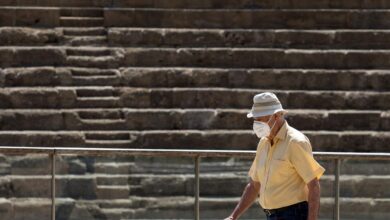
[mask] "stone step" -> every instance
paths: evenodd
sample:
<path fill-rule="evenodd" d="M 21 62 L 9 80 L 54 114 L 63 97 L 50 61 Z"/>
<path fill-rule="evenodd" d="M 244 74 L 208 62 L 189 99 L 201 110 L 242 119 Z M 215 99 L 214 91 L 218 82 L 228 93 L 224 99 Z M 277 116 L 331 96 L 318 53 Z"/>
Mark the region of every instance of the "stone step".
<path fill-rule="evenodd" d="M 105 36 L 98 35 L 94 36 L 66 36 L 64 37 L 64 41 L 66 45 L 77 46 L 102 46 L 107 44 L 107 37 Z"/>
<path fill-rule="evenodd" d="M 280 9 L 386 9 L 390 8 L 390 4 L 386 1 L 376 0 L 356 2 L 357 1 L 331 1 L 327 0 L 311 1 L 293 0 L 287 1 L 273 1 L 269 0 L 265 1 L 255 0 L 236 1 L 232 0 L 200 0 L 195 2 L 188 0 L 162 0 L 158 1 L 150 0 L 114 0 L 116 1 L 108 0 L 85 0 L 81 1 L 75 0 L 62 0 L 54 2 L 49 0 L 32 1 L 30 0 L 15 1 L 11 0 L 4 0 L 0 2 L 0 6 L 44 6 L 67 7 L 120 7 L 124 8 L 128 7 L 135 8 L 182 8 L 186 9 L 191 8 L 199 9 L 218 8 L 229 8 L 234 9 L 238 8 L 251 9 L 261 8 Z"/>
<path fill-rule="evenodd" d="M 176 8 L 190 9 L 188 8 L 199 9 L 218 9 L 222 8 L 227 9 L 235 9 L 239 8 L 248 9 L 267 9 L 265 8 L 274 9 L 332 9 L 330 8 L 339 9 L 386 9 L 390 8 L 390 3 L 378 0 L 368 1 L 362 1 L 358 2 L 354 1 L 330 1 L 326 0 L 312 1 L 292 0 L 288 1 L 256 0 L 245 0 L 241 1 L 229 0 L 200 0 L 196 1 L 186 0 L 161 0 L 157 1 L 153 0 L 116 0 L 112 3 L 114 7 L 119 7 L 126 8 L 124 7 L 139 8 L 165 8 L 169 9 Z"/>
<path fill-rule="evenodd" d="M 112 0 L 81 0 L 83 1 L 77 0 L 59 0 L 59 2 L 58 4 L 62 7 L 101 7 L 108 7 L 112 5 Z"/>
<path fill-rule="evenodd" d="M 127 129 L 127 125 L 126 120 L 120 119 L 82 119 L 82 129 L 85 130 L 123 130 Z"/>
<path fill-rule="evenodd" d="M 128 178 L 130 178 L 126 175 L 97 175 L 96 177 L 97 183 L 100 187 L 100 185 L 113 186 L 127 186 L 128 188 Z"/>
<path fill-rule="evenodd" d="M 188 129 L 251 129 L 252 124 L 245 118 L 249 110 L 219 109 L 189 109 L 185 110 L 177 109 L 124 109 L 125 118 L 127 118 L 127 129 L 134 130 Z M 338 111 L 304 110 L 295 110 L 291 109 L 286 119 L 293 125 L 302 130 L 313 130 L 344 131 L 363 130 L 384 131 L 388 130 L 390 125 L 389 121 L 388 112 L 372 111 Z M 154 123 L 156 120 L 165 123 Z M 303 121 L 307 123 L 300 123 Z"/>
<path fill-rule="evenodd" d="M 82 7 L 84 8 L 76 7 L 62 7 L 60 10 L 60 15 L 64 17 L 102 17 L 104 16 L 104 12 L 102 8 L 90 8 Z"/>
<path fill-rule="evenodd" d="M 218 87 L 238 88 L 287 89 L 312 90 L 314 89 L 321 90 L 390 90 L 390 85 L 386 82 L 390 80 L 390 72 L 385 70 L 336 70 L 314 69 L 240 69 L 218 68 L 163 68 L 159 67 L 153 68 L 144 68 L 125 68 L 121 70 L 121 74 L 125 83 L 129 86 L 138 87 Z"/>
<path fill-rule="evenodd" d="M 115 96 L 109 97 L 111 96 L 106 96 L 108 97 L 81 97 L 77 98 L 76 102 L 78 107 L 85 108 L 96 108 L 94 107 L 103 108 L 115 108 L 120 106 L 120 98 L 119 98 Z"/>
<path fill-rule="evenodd" d="M 78 116 L 82 119 L 124 119 L 124 113 L 120 110 L 113 111 L 107 110 L 104 110 L 100 111 L 79 111 L 77 112 Z"/>
<path fill-rule="evenodd" d="M 103 26 L 104 22 L 104 18 L 98 17 L 60 17 L 60 26 L 65 27 L 96 27 Z"/>
<path fill-rule="evenodd" d="M 296 9 L 200 9 L 170 9 L 148 8 L 111 8 L 105 11 L 105 20 L 104 22 L 106 27 L 147 27 L 170 28 L 253 28 L 266 29 L 270 28 L 287 29 L 385 29 L 389 28 L 390 24 L 383 22 L 389 19 L 389 15 L 388 10 L 376 10 L 324 9 L 320 10 L 312 9 L 306 9 L 302 10 Z"/>
<path fill-rule="evenodd" d="M 110 157 L 105 160 L 96 161 L 94 165 L 96 173 L 107 175 L 133 175 L 143 177 L 141 176 L 155 175 L 159 176 L 172 175 L 194 175 L 194 161 L 190 158 L 152 158 L 139 156 L 137 157 L 127 157 L 122 160 L 115 160 Z M 200 173 L 203 175 L 239 175 L 246 176 L 254 158 L 235 158 L 202 158 L 200 165 Z M 344 160 L 341 166 L 341 175 L 367 175 L 365 176 L 379 175 L 388 176 L 390 168 L 386 165 L 390 162 L 381 161 L 347 160 Z M 334 175 L 334 161 L 330 160 L 321 160 L 316 157 L 319 162 L 326 170 L 325 175 Z M 140 185 L 141 183 L 139 178 L 134 178 L 129 180 L 129 185 Z M 132 160 L 135 162 L 128 162 Z"/>
<path fill-rule="evenodd" d="M 105 86 L 110 85 L 115 86 L 120 84 L 121 83 L 121 79 L 117 76 L 73 76 L 72 79 L 72 85 L 81 86 L 99 86 L 97 85 Z"/>
<path fill-rule="evenodd" d="M 107 90 L 102 87 L 72 87 L 59 86 L 55 87 L 13 87 L 0 89 L 1 98 L 0 107 L 4 109 L 19 108 L 48 108 L 52 109 L 65 108 L 103 108 L 105 107 L 112 108 L 124 107 L 131 108 L 206 108 L 249 109 L 252 105 L 252 100 L 254 95 L 260 92 L 272 91 L 278 96 L 285 109 L 310 109 L 349 110 L 388 110 L 390 105 L 389 98 L 389 92 L 357 91 L 327 91 L 321 90 L 315 91 L 293 90 L 267 90 L 245 89 L 217 88 L 143 88 L 121 87 L 109 87 Z M 88 91 L 89 96 L 97 95 L 100 93 L 109 94 L 112 89 L 113 96 L 101 97 L 77 97 L 76 90 L 80 90 Z M 52 102 L 47 102 L 49 97 Z M 107 105 L 110 103 L 114 105 Z"/>
<path fill-rule="evenodd" d="M 174 219 L 180 216 L 180 218 L 189 219 L 193 217 L 193 205 L 194 201 L 193 197 L 180 197 L 160 197 L 156 198 L 150 197 L 131 197 L 129 198 L 138 204 L 143 204 L 143 207 L 154 207 L 144 209 L 134 210 L 126 208 L 118 209 L 103 209 L 103 212 L 109 214 L 114 214 L 121 217 L 113 219 L 125 218 L 136 219 L 153 219 L 157 218 L 162 219 Z M 371 218 L 381 220 L 386 220 L 389 216 L 386 207 L 390 201 L 387 199 L 359 198 L 342 198 L 340 199 L 342 218 L 347 220 L 358 219 L 356 220 Z M 239 201 L 240 197 L 200 197 L 200 218 L 205 219 L 223 219 L 232 211 Z M 333 198 L 321 198 L 320 220 L 331 219 L 333 215 Z M 254 204 L 242 217 L 244 219 L 264 219 L 265 215 L 258 204 Z"/>
<path fill-rule="evenodd" d="M 386 82 L 390 81 L 390 71 L 386 70 L 366 70 L 362 69 L 342 70 L 310 69 L 249 69 L 215 68 L 169 68 L 165 67 L 147 68 L 137 68 L 107 69 L 87 68 L 65 67 L 58 68 L 48 67 L 34 67 L 30 68 L 7 68 L 3 70 L 4 76 L 3 83 L 5 87 L 26 86 L 78 86 L 89 85 L 93 86 L 94 81 L 99 86 L 106 79 L 107 84 L 114 84 L 111 86 L 149 87 L 147 88 L 160 87 L 190 87 L 205 88 L 209 87 L 240 88 L 291 90 L 359 90 L 390 91 L 390 84 Z"/>
<path fill-rule="evenodd" d="M 5 155 L 0 154 L 0 164 L 7 163 L 8 161 L 7 156 Z"/>
<path fill-rule="evenodd" d="M 56 173 L 60 175 L 75 174 L 89 175 L 87 171 L 96 176 L 103 176 L 112 175 L 124 178 L 125 176 L 134 175 L 134 177 L 127 182 L 131 185 L 140 185 L 141 177 L 150 177 L 150 175 L 162 176 L 171 175 L 175 176 L 187 175 L 192 176 L 194 173 L 194 162 L 193 158 L 166 157 L 124 156 L 81 156 L 73 157 L 65 156 L 57 157 L 56 164 Z M 200 169 L 200 173 L 207 176 L 220 175 L 237 175 L 246 176 L 254 158 L 240 158 L 236 157 L 218 158 L 210 158 L 201 158 Z M 46 155 L 33 156 L 28 155 L 24 156 L 8 156 L 10 161 L 1 165 L 9 167 L 10 171 L 7 175 L 49 175 L 50 167 L 50 158 Z M 345 160 L 342 161 L 340 168 L 341 175 L 352 176 L 389 176 L 390 170 L 389 161 L 385 161 L 375 160 L 371 161 L 367 160 Z M 333 160 L 329 160 L 319 159 L 316 152 L 315 156 L 319 162 L 326 170 L 325 175 L 333 175 L 335 167 Z"/>
<path fill-rule="evenodd" d="M 4 0 L 0 2 L 0 6 L 35 6 L 40 7 L 44 6 L 63 7 L 107 7 L 111 5 L 111 0 L 81 0 L 83 1 L 75 0 L 58 0 L 54 1 L 50 0 L 41 0 L 37 1 L 33 0 L 17 0 L 19 1 L 11 0 Z"/>
<path fill-rule="evenodd" d="M 253 48 L 126 48 L 125 57 L 123 61 L 123 66 L 134 67 L 202 67 L 225 68 L 265 68 L 269 69 L 278 68 L 317 69 L 388 69 L 390 66 L 387 61 L 390 54 L 388 50 L 314 50 L 292 49 L 275 49 Z"/>
<path fill-rule="evenodd" d="M 129 140 L 129 134 L 127 133 L 115 133 L 97 132 L 87 132 L 86 131 L 85 136 L 87 139 L 100 140 Z"/>
<path fill-rule="evenodd" d="M 40 198 L 49 198 L 51 194 L 51 175 L 43 176 L 27 176 L 13 175 L 11 176 L 2 176 L 0 181 L 1 187 L 2 185 L 1 197 L 13 198 L 27 198 L 31 197 Z M 56 178 L 56 197 L 72 197 L 78 199 L 95 199 L 97 192 L 96 179 L 92 177 L 76 175 L 68 175 L 62 176 L 58 175 Z"/>
<path fill-rule="evenodd" d="M 85 77 L 102 76 L 120 76 L 120 72 L 116 69 L 107 69 L 89 68 L 65 68 L 68 69 L 71 71 L 72 76 L 77 77 Z"/>
<path fill-rule="evenodd" d="M 95 163 L 94 166 L 94 172 L 97 174 L 120 174 L 120 175 L 132 173 L 132 171 L 136 168 L 136 164 L 133 162 L 119 162 L 121 163 L 115 162 L 103 162 L 101 163 Z"/>
<path fill-rule="evenodd" d="M 252 106 L 252 100 L 254 95 L 260 92 L 264 92 L 268 90 L 217 88 L 133 88 L 123 87 L 121 90 L 121 99 L 124 106 L 134 108 L 247 108 Z M 288 91 L 284 90 L 272 90 L 279 98 L 285 109 L 344 109 L 386 110 L 390 107 L 388 99 L 390 97 L 388 92 L 378 92 L 360 91 L 356 92 L 332 91 L 315 91 L 293 90 Z M 164 97 L 162 100 L 160 97 Z"/>
<path fill-rule="evenodd" d="M 13 67 L 27 67 L 42 66 L 61 66 L 65 64 L 66 58 L 66 54 L 64 49 L 56 47 L 48 46 L 46 47 L 0 47 L 0 65 L 2 68 Z"/>
<path fill-rule="evenodd" d="M 105 219 L 117 220 L 122 219 L 178 219 L 189 219 L 193 218 L 194 202 L 194 198 L 181 196 L 169 197 L 140 197 L 132 196 L 126 199 L 102 200 L 77 200 L 69 198 L 60 198 L 56 199 L 58 208 L 56 214 L 60 218 L 66 218 L 70 216 L 72 220 L 93 216 L 104 216 Z M 340 198 L 341 211 L 341 218 L 347 220 L 360 220 L 372 218 L 378 220 L 386 220 L 390 217 L 386 209 L 390 203 L 388 199 L 362 198 Z M 4 211 L 5 220 L 18 219 L 24 219 L 33 215 L 39 219 L 46 219 L 50 218 L 50 212 L 51 202 L 49 198 L 11 198 L 0 200 L 0 204 Z M 239 201 L 240 197 L 200 197 L 200 219 L 223 219 L 232 211 Z M 332 219 L 333 213 L 333 198 L 321 198 L 321 204 L 319 220 L 327 220 Z M 265 219 L 264 213 L 260 208 L 258 204 L 254 204 L 242 215 L 242 219 Z"/>
<path fill-rule="evenodd" d="M 113 56 L 90 57 L 82 56 L 68 56 L 67 59 L 67 63 L 69 66 L 82 67 L 104 68 L 111 68 L 117 66 L 118 66 L 118 61 L 119 61 L 117 57 Z"/>
<path fill-rule="evenodd" d="M 90 87 L 80 88 L 76 89 L 76 93 L 78 97 L 111 97 L 117 95 L 116 92 L 113 87 L 109 87 L 105 86 L 107 87 Z"/>
<path fill-rule="evenodd" d="M 123 48 L 116 48 L 112 50 L 114 55 L 105 57 L 94 57 L 66 56 L 66 47 L 53 47 L 0 47 L 0 57 L 4 57 L 0 62 L 3 68 L 11 67 L 58 66 L 83 67 L 103 68 L 134 67 L 186 67 L 231 68 L 270 68 L 283 69 L 287 68 L 300 69 L 388 69 L 390 65 L 387 61 L 390 55 L 389 50 L 316 50 L 290 49 L 286 50 L 282 49 L 236 48 Z"/>
<path fill-rule="evenodd" d="M 194 161 L 190 158 L 153 158 L 138 156 L 140 157 L 124 157 L 123 160 L 116 160 L 112 158 L 105 158 L 106 160 L 95 161 L 94 170 L 97 174 L 112 175 L 134 175 L 134 177 L 147 177 L 151 175 L 159 176 L 174 175 L 180 176 L 183 175 L 189 175 L 193 177 L 194 173 Z M 202 158 L 200 165 L 200 173 L 207 176 L 220 175 L 237 175 L 246 176 L 254 158 L 235 158 Z M 375 160 L 371 161 L 365 160 L 343 160 L 340 167 L 341 175 L 352 176 L 389 176 L 390 168 L 388 165 L 390 162 L 386 161 L 381 161 Z M 315 156 L 318 161 L 326 170 L 325 175 L 333 176 L 335 167 L 333 160 L 322 160 Z M 140 178 L 133 178 L 128 180 L 130 185 L 141 185 Z M 128 162 L 132 160 L 135 162 Z"/>
<path fill-rule="evenodd" d="M 93 36 L 102 35 L 106 35 L 106 29 L 103 27 L 97 27 L 89 28 L 85 27 L 77 28 L 78 27 L 69 28 L 63 27 L 65 28 L 62 28 L 64 35 L 69 36 Z"/>
<path fill-rule="evenodd" d="M 82 130 L 64 131 L 48 131 L 38 130 L 36 131 L 0 131 L 0 140 L 4 146 L 36 146 L 43 147 L 47 146 L 76 147 L 115 147 L 137 148 L 166 149 L 204 149 L 227 150 L 255 150 L 259 139 L 254 135 L 252 130 L 167 130 L 145 131 L 127 131 L 131 138 L 128 142 L 111 140 L 101 141 L 86 140 Z M 362 131 L 357 132 L 341 131 L 319 131 L 302 131 L 310 138 L 314 151 L 368 152 L 389 152 L 388 143 L 390 140 L 390 132 L 384 132 Z"/>
<path fill-rule="evenodd" d="M 129 186 L 123 185 L 125 186 L 114 185 L 116 186 L 108 185 L 104 185 L 106 186 L 100 185 L 97 188 L 97 199 L 128 199 L 130 191 Z"/>
<path fill-rule="evenodd" d="M 94 140 L 90 139 L 85 141 L 85 145 L 86 147 L 103 148 L 129 148 L 131 144 L 131 141 L 129 140 Z"/>
<path fill-rule="evenodd" d="M 67 55 L 70 56 L 108 56 L 112 54 L 110 50 L 108 49 L 103 49 L 91 47 L 87 48 L 68 48 L 66 51 Z"/>
<path fill-rule="evenodd" d="M 390 32 L 387 30 L 297 30 L 275 29 L 184 29 L 166 28 L 162 29 L 156 28 L 110 28 L 108 31 L 108 43 L 113 46 L 150 47 L 219 47 L 278 48 L 285 48 L 308 49 L 312 48 L 319 49 L 389 49 L 389 38 Z"/>
<path fill-rule="evenodd" d="M 10 171 L 7 175 L 25 176 L 38 175 L 51 175 L 51 161 L 48 155 L 40 154 L 26 154 L 17 156 L 13 155 L 9 155 L 9 161 L 7 164 L 9 165 Z M 79 175 L 83 175 L 87 173 L 88 169 L 88 158 L 78 158 L 74 156 L 56 156 L 56 174 L 60 175 L 64 174 Z"/>
<path fill-rule="evenodd" d="M 0 29 L 0 46 L 13 46 L 11 45 L 19 46 L 40 46 L 57 45 L 62 40 L 63 35 L 60 29 L 54 28 L 43 28 L 21 27 L 3 27 L 3 25 Z"/>
<path fill-rule="evenodd" d="M 11 168 L 9 164 L 5 163 L 0 163 L 0 175 L 7 175 L 11 173 Z"/>
<path fill-rule="evenodd" d="M 189 196 L 194 195 L 194 178 L 193 174 L 177 175 L 129 175 L 129 182 L 138 182 L 138 184 L 131 184 L 130 187 L 130 194 L 140 196 L 156 196 L 154 197 L 181 195 Z M 386 188 L 390 182 L 390 176 L 372 176 L 350 175 L 344 175 L 340 177 L 340 197 L 346 197 L 369 198 L 388 198 L 390 193 L 386 192 Z M 213 196 L 240 196 L 243 190 L 249 181 L 249 180 L 246 174 L 223 173 L 224 174 L 200 174 L 200 196 L 204 196 L 208 197 Z M 333 197 L 334 177 L 326 175 L 320 179 L 321 187 L 321 197 Z"/>

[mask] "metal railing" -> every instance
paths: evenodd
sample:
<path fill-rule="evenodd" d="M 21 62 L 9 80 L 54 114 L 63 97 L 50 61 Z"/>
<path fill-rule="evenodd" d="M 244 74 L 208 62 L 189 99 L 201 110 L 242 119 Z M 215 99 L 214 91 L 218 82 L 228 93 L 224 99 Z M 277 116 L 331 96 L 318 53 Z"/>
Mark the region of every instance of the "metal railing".
<path fill-rule="evenodd" d="M 195 175 L 194 188 L 194 199 L 194 219 L 199 220 L 200 215 L 199 204 L 199 190 L 200 180 L 199 176 L 200 170 L 200 159 L 203 157 L 230 157 L 251 158 L 255 157 L 256 151 L 222 150 L 178 150 L 156 149 L 126 149 L 104 148 L 84 148 L 62 147 L 24 147 L 2 146 L 0 149 L 0 153 L 5 154 L 46 154 L 50 155 L 51 163 L 51 220 L 55 220 L 55 195 L 56 185 L 55 180 L 56 176 L 55 167 L 56 166 L 55 159 L 56 155 L 103 156 L 141 156 L 164 157 L 189 157 L 194 159 L 195 166 L 194 171 Z M 340 168 L 342 161 L 347 159 L 360 160 L 390 160 L 390 153 L 363 153 L 341 152 L 313 152 L 314 156 L 318 159 L 325 160 L 333 160 L 335 165 L 334 197 L 335 201 L 334 206 L 334 220 L 340 220 L 340 205 L 339 201 L 340 191 Z"/>

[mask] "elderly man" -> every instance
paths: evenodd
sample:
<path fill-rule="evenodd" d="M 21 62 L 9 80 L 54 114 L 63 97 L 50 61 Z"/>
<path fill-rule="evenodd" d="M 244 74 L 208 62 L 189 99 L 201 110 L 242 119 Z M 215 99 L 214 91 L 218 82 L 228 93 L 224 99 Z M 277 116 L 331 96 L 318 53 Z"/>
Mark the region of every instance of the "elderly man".
<path fill-rule="evenodd" d="M 265 213 L 268 220 L 316 220 L 318 215 L 319 209 L 320 188 L 319 179 L 326 170 L 313 158 L 312 149 L 309 139 L 304 134 L 290 126 L 283 117 L 288 112 L 283 109 L 280 102 L 274 93 L 268 93 L 255 94 L 253 107 L 246 117 L 254 119 L 253 129 L 255 133 L 260 140 L 257 147 L 256 156 L 249 171 L 250 181 L 247 185 L 239 202 L 234 210 L 226 220 L 234 220 L 239 218 L 253 203 L 259 195 L 259 202 Z"/>

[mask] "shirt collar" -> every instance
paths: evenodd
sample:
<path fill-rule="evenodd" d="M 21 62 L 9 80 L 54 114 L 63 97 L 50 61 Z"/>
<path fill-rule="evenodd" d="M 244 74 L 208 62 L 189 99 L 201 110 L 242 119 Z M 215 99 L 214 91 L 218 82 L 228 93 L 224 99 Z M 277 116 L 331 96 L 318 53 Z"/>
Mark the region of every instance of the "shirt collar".
<path fill-rule="evenodd" d="M 287 132 L 287 128 L 288 124 L 286 120 L 276 135 L 275 138 L 282 140 L 284 140 L 286 136 Z"/>

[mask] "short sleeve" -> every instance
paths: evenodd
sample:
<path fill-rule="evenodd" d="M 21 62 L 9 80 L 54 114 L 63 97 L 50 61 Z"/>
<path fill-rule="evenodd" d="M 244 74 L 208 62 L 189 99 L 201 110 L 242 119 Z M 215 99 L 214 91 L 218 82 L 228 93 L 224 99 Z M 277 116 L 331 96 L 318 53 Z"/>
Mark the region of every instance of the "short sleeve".
<path fill-rule="evenodd" d="M 248 173 L 248 176 L 251 177 L 252 180 L 256 182 L 260 182 L 259 173 L 258 171 L 259 167 L 258 168 L 260 152 L 261 144 L 263 140 L 264 139 L 261 139 L 258 144 L 257 147 L 255 159 L 253 161 Z"/>
<path fill-rule="evenodd" d="M 325 170 L 314 158 L 312 152 L 312 148 L 310 142 L 306 141 L 292 141 L 289 146 L 290 154 L 289 153 L 291 163 L 302 178 L 306 184 L 316 177 L 319 179 L 323 174 Z"/>
<path fill-rule="evenodd" d="M 248 176 L 251 177 L 252 180 L 256 182 L 259 182 L 259 178 L 257 170 L 258 159 L 258 155 L 256 152 L 256 156 L 254 160 L 253 161 L 248 173 Z"/>

